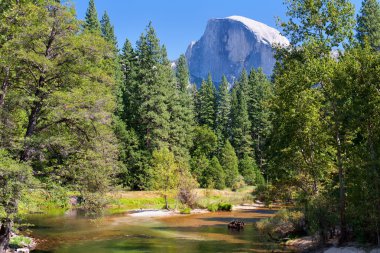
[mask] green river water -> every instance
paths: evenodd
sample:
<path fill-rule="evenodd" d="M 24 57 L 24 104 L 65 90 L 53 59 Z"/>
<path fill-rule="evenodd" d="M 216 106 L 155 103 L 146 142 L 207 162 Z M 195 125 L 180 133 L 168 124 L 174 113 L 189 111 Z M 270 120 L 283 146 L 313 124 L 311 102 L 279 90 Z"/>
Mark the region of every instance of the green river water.
<path fill-rule="evenodd" d="M 29 216 L 28 221 L 35 225 L 32 229 L 32 234 L 39 242 L 37 249 L 32 252 L 39 253 L 97 253 L 146 252 L 174 253 L 217 252 L 287 252 L 286 249 L 277 244 L 266 241 L 255 228 L 254 223 L 260 219 L 271 216 L 276 211 L 262 208 L 254 210 L 241 210 L 237 211 L 163 217 L 133 217 L 127 214 L 120 215 L 109 215 L 96 219 L 91 219 L 72 211 L 60 216 L 36 215 Z M 246 224 L 244 231 L 229 231 L 226 224 L 234 219 L 242 219 Z"/>

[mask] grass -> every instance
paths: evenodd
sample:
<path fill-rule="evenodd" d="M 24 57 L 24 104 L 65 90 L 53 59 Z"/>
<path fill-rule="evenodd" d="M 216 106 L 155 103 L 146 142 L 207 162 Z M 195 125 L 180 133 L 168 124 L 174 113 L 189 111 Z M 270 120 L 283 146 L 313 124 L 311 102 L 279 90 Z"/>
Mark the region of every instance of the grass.
<path fill-rule="evenodd" d="M 164 199 L 160 193 L 156 191 L 129 191 L 127 192 L 121 191 L 109 193 L 111 199 L 108 210 L 108 212 L 113 214 L 120 213 L 130 210 L 143 209 L 163 209 L 165 204 Z M 237 205 L 245 203 L 253 203 L 253 199 L 252 195 L 253 187 L 245 187 L 237 191 L 225 190 L 201 189 L 196 189 L 195 193 L 197 196 L 197 206 L 201 208 L 208 208 L 209 206 L 216 205 L 216 211 L 221 210 L 228 211 L 232 209 L 232 205 Z M 178 207 L 181 211 L 188 211 L 186 206 L 183 206 L 176 201 L 174 192 L 169 195 L 169 207 L 172 208 Z"/>
<path fill-rule="evenodd" d="M 253 203 L 254 199 L 252 195 L 253 187 L 244 187 L 244 188 L 237 190 L 239 191 L 223 190 L 198 189 L 197 190 L 198 200 L 197 202 L 199 206 L 204 208 L 208 207 L 213 204 L 225 203 L 229 203 L 233 205 L 237 205 L 245 203 Z"/>
<path fill-rule="evenodd" d="M 151 191 L 144 191 L 136 192 L 132 191 L 128 192 L 124 192 L 120 192 L 112 193 L 110 204 L 108 206 L 108 212 L 113 214 L 120 213 L 130 210 L 143 209 L 165 209 L 165 203 L 164 199 L 159 192 Z M 176 201 L 173 193 L 168 197 L 169 208 L 174 208 L 176 205 Z"/>
<path fill-rule="evenodd" d="M 109 203 L 106 212 L 113 214 L 122 213 L 129 210 L 144 209 L 163 209 L 165 205 L 165 201 L 160 192 L 154 191 L 115 191 L 108 194 Z M 72 192 L 68 191 L 57 194 L 51 193 L 44 190 L 31 190 L 20 204 L 20 214 L 35 213 L 43 213 L 51 215 L 60 215 L 70 208 L 68 201 L 70 196 L 77 196 L 79 192 Z M 232 191 L 228 189 L 224 190 L 202 189 L 196 189 L 195 193 L 197 196 L 197 206 L 200 208 L 207 208 L 212 206 L 213 204 L 228 203 L 232 205 L 238 205 L 244 203 L 252 203 L 253 199 L 252 195 L 253 187 L 245 187 L 236 191 Z M 188 207 L 177 202 L 175 192 L 171 192 L 168 199 L 170 208 L 177 208 L 182 211 Z"/>

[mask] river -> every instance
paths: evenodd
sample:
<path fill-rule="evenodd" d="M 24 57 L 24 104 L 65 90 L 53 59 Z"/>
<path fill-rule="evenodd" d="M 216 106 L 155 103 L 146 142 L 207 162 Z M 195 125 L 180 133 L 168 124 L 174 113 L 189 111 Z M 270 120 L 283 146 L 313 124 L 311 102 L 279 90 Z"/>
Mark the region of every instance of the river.
<path fill-rule="evenodd" d="M 187 215 L 164 217 L 133 217 L 127 214 L 107 215 L 97 219 L 91 219 L 79 214 L 74 210 L 61 215 L 31 215 L 27 221 L 35 225 L 32 229 L 32 234 L 39 242 L 37 249 L 32 252 L 39 253 L 97 253 L 146 252 L 174 253 L 217 252 L 286 252 L 286 249 L 277 244 L 266 241 L 264 237 L 259 234 L 254 225 L 256 221 L 272 215 L 277 211 L 263 208 L 252 210 L 240 210 L 229 212 L 223 212 Z M 234 219 L 241 219 L 246 223 L 244 231 L 229 231 L 226 224 Z"/>

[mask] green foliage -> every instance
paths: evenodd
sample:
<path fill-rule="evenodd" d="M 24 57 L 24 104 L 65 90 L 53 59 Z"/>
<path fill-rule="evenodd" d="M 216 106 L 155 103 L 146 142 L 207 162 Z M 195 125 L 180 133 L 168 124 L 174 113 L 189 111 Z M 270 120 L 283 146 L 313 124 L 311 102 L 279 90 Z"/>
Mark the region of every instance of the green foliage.
<path fill-rule="evenodd" d="M 218 208 L 219 211 L 232 211 L 232 204 L 228 203 L 219 203 Z"/>
<path fill-rule="evenodd" d="M 239 174 L 238 167 L 238 159 L 235 153 L 235 151 L 230 142 L 227 140 L 221 152 L 220 159 L 219 159 L 225 173 L 225 182 L 227 187 L 232 187 L 238 178 Z"/>
<path fill-rule="evenodd" d="M 179 169 L 177 164 L 174 158 L 174 154 L 166 148 L 161 149 L 153 151 L 151 164 L 152 168 L 152 188 L 157 190 L 161 190 L 166 202 L 166 209 L 168 209 L 167 199 L 169 191 L 178 189 L 179 177 Z"/>
<path fill-rule="evenodd" d="M 220 189 L 220 190 L 225 188 L 225 173 L 217 158 L 218 157 L 213 157 L 210 161 L 208 166 L 206 169 L 203 173 L 202 178 L 202 182 L 201 186 L 205 188 L 211 188 Z"/>
<path fill-rule="evenodd" d="M 170 98 L 170 106 L 171 116 L 170 121 L 171 123 L 170 144 L 178 160 L 183 160 L 187 163 L 190 157 L 189 150 L 193 143 L 193 133 L 195 124 L 194 105 L 192 95 L 189 88 L 189 73 L 186 58 L 182 54 L 177 62 L 176 81 L 174 96 Z"/>
<path fill-rule="evenodd" d="M 11 237 L 9 244 L 10 247 L 13 248 L 21 248 L 29 246 L 32 242 L 32 240 L 31 238 L 19 235 L 20 236 L 15 236 Z"/>
<path fill-rule="evenodd" d="M 4 150 L 0 148 L 0 189 L 1 187 L 0 196 L 0 214 L 5 213 L 5 217 L 0 218 L 12 218 L 18 214 L 18 203 L 26 193 L 29 188 L 33 186 L 34 183 L 33 180 L 32 170 L 26 163 L 20 162 L 14 159 Z"/>
<path fill-rule="evenodd" d="M 115 109 L 114 92 L 115 55 L 110 45 L 97 34 L 81 32 L 80 25 L 71 8 L 52 3 L 48 7 L 30 4 L 20 5 L 3 14 L 0 30 L 12 33 L 1 48 L 2 67 L 7 68 L 7 92 L 2 98 L 0 113 L 5 116 L 0 124 L 1 129 L 17 126 L 3 139 L 2 146 L 10 147 L 11 153 L 19 155 L 20 160 L 29 162 L 35 174 L 41 177 L 49 177 L 60 184 L 75 185 L 84 195 L 103 194 L 108 188 L 110 177 L 115 169 L 117 150 L 111 124 L 112 115 Z M 13 22 L 4 22 L 12 16 Z"/>
<path fill-rule="evenodd" d="M 357 18 L 357 28 L 356 26 L 357 34 L 357 38 L 363 46 L 367 41 L 371 47 L 377 50 L 380 50 L 380 29 L 379 25 L 380 21 L 380 5 L 378 0 L 363 0 L 361 10 L 360 8 L 360 13 Z"/>
<path fill-rule="evenodd" d="M 240 174 L 244 177 L 244 181 L 249 185 L 258 185 L 263 183 L 263 177 L 254 159 L 245 154 L 243 158 L 239 162 L 239 170 Z"/>
<path fill-rule="evenodd" d="M 187 207 L 185 208 L 181 210 L 180 209 L 180 214 L 190 214 L 191 212 L 191 208 Z"/>
<path fill-rule="evenodd" d="M 99 21 L 97 11 L 95 5 L 94 0 L 90 0 L 89 3 L 85 16 L 85 20 L 84 29 L 92 33 L 101 34 L 102 30 L 101 29 L 101 25 Z"/>
<path fill-rule="evenodd" d="M 271 106 L 273 99 L 273 84 L 268 79 L 260 67 L 258 70 L 252 69 L 249 76 L 248 83 L 248 97 L 247 101 L 249 118 L 251 122 L 251 133 L 254 151 L 259 169 L 264 170 L 267 165 L 267 160 L 265 152 L 268 148 L 268 141 L 272 128 L 272 122 L 271 118 L 273 113 Z"/>
<path fill-rule="evenodd" d="M 116 49 L 117 47 L 117 40 L 115 34 L 113 25 L 111 23 L 110 18 L 107 13 L 105 11 L 100 22 L 101 26 L 102 35 L 106 41 L 112 44 Z"/>
<path fill-rule="evenodd" d="M 215 100 L 216 93 L 215 86 L 214 86 L 211 75 L 209 74 L 207 81 L 203 80 L 200 88 L 197 94 L 196 99 L 196 104 L 197 120 L 199 125 L 205 125 L 214 130 L 215 126 L 216 112 L 215 113 L 216 105 L 215 106 L 216 98 Z"/>
<path fill-rule="evenodd" d="M 222 77 L 222 82 L 219 87 L 217 94 L 216 111 L 216 132 L 218 136 L 218 138 L 219 146 L 218 144 L 219 149 L 223 146 L 226 139 L 229 138 L 230 113 L 231 107 L 230 95 L 229 90 L 229 85 L 227 80 L 225 76 Z"/>
<path fill-rule="evenodd" d="M 193 157 L 198 156 L 205 155 L 205 156 L 210 158 L 215 154 L 217 146 L 217 137 L 215 133 L 207 126 L 198 126 L 200 127 L 195 127 L 194 132 L 193 142 L 194 144 L 191 153 Z"/>
<path fill-rule="evenodd" d="M 299 235 L 304 233 L 304 217 L 302 212 L 295 211 L 291 211 L 284 209 L 276 213 L 276 215 L 268 219 L 264 219 L 256 223 L 256 225 L 261 234 L 265 235 L 270 237 L 267 239 L 270 239 L 278 241 L 292 235 Z"/>
<path fill-rule="evenodd" d="M 211 204 L 207 206 L 207 210 L 211 212 L 217 212 L 218 210 L 218 204 L 214 204 L 216 203 L 212 204 Z"/>
<path fill-rule="evenodd" d="M 241 159 L 244 154 L 248 154 L 252 155 L 252 137 L 250 132 L 251 130 L 251 121 L 249 120 L 247 100 L 248 90 L 248 82 L 247 75 L 245 71 L 243 71 L 240 78 L 239 82 L 235 86 L 232 92 L 231 99 L 231 142 L 235 149 L 237 156 Z"/>
<path fill-rule="evenodd" d="M 215 204 L 211 204 L 207 206 L 207 208 L 210 212 L 225 211 L 232 211 L 232 204 L 226 203 L 213 203 Z"/>
<path fill-rule="evenodd" d="M 324 0 L 286 0 L 285 3 L 287 7 L 287 13 L 288 20 L 285 22 L 281 22 L 285 37 L 286 36 L 291 39 L 291 44 L 295 46 L 304 43 L 315 43 L 318 45 L 314 53 L 328 52 L 333 48 L 340 46 L 340 45 L 353 37 L 353 28 L 355 21 L 353 17 L 354 13 L 354 5 L 348 0 L 340 0 L 336 1 Z"/>
<path fill-rule="evenodd" d="M 191 162 L 191 169 L 192 173 L 196 179 L 199 184 L 203 187 L 205 187 L 206 184 L 207 186 L 207 182 L 205 182 L 204 177 L 210 166 L 210 162 L 208 158 L 204 155 L 202 155 L 198 156 L 192 157 Z"/>

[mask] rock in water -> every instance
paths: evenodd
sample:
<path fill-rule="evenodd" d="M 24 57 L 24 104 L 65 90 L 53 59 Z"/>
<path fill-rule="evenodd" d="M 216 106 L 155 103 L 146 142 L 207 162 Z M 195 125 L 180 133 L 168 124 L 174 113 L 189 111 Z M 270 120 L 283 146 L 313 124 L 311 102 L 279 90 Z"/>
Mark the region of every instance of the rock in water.
<path fill-rule="evenodd" d="M 252 67 L 257 68 L 261 67 L 266 75 L 271 75 L 275 61 L 274 56 L 274 51 L 272 45 L 277 44 L 283 46 L 289 45 L 289 41 L 277 30 L 264 24 L 245 17 L 237 16 L 232 16 L 225 18 L 209 20 L 205 32 L 199 41 L 192 42 L 187 49 L 186 56 L 189 66 L 191 77 L 191 81 L 199 84 L 202 79 L 206 79 L 208 74 L 211 73 L 214 82 L 219 83 L 224 73 L 228 80 L 231 84 L 239 75 L 244 67 L 248 72 Z"/>

